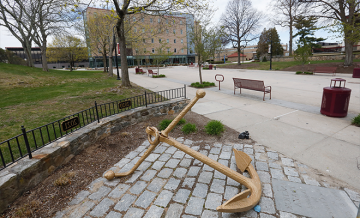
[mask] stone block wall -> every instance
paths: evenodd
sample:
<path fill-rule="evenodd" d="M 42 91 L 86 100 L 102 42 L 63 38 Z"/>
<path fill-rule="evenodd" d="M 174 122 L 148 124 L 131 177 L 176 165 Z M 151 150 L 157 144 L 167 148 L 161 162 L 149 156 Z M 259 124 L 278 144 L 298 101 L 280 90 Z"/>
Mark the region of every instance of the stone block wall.
<path fill-rule="evenodd" d="M 150 118 L 180 112 L 190 101 L 186 99 L 180 99 L 150 105 L 134 109 L 115 115 L 101 119 L 100 123 L 94 122 L 87 126 L 75 131 L 71 134 L 56 141 L 32 153 L 34 158 L 30 159 L 27 157 L 22 159 L 8 167 L 0 171 L 0 214 L 6 210 L 7 206 L 13 202 L 26 191 L 32 188 L 49 176 L 55 170 L 68 162 L 78 153 L 94 143 L 95 141 L 100 140 L 132 124 L 145 121 Z"/>
<path fill-rule="evenodd" d="M 320 55 L 318 56 L 313 56 L 309 58 L 310 62 L 313 61 L 333 60 L 343 60 L 345 59 L 345 55 Z M 279 58 L 272 58 L 272 61 L 277 62 L 285 62 L 294 61 L 294 58 L 292 57 L 283 57 Z M 354 56 L 354 59 L 360 59 L 360 54 L 357 54 L 352 56 Z"/>

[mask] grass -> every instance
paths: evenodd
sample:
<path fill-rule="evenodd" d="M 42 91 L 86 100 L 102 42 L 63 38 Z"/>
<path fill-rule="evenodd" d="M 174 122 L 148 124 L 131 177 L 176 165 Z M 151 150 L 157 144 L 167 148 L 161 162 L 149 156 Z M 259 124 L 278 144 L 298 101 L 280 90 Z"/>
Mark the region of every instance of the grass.
<path fill-rule="evenodd" d="M 167 77 L 163 74 L 159 74 L 161 75 L 152 75 L 152 78 L 156 78 Z"/>
<path fill-rule="evenodd" d="M 170 124 L 173 120 L 167 119 L 163 119 L 159 124 L 159 130 L 165 130 Z M 181 125 L 186 123 L 186 121 L 183 117 L 177 124 L 177 126 Z"/>
<path fill-rule="evenodd" d="M 194 124 L 188 123 L 184 125 L 181 130 L 184 134 L 188 134 L 194 132 L 198 131 L 197 130 L 196 125 Z"/>
<path fill-rule="evenodd" d="M 212 120 L 208 122 L 205 126 L 205 132 L 210 135 L 219 135 L 223 132 L 225 131 L 224 125 L 220 122 L 222 121 Z"/>
<path fill-rule="evenodd" d="M 213 86 L 215 86 L 215 83 L 207 82 L 204 81 L 203 84 L 198 83 L 200 82 L 192 83 L 191 84 L 192 87 L 201 88 Z"/>
<path fill-rule="evenodd" d="M 359 115 L 353 118 L 352 120 L 352 124 L 356 126 L 360 127 L 360 113 Z"/>
<path fill-rule="evenodd" d="M 0 88 L 2 96 L 0 103 L 0 142 L 4 141 L 21 133 L 21 126 L 24 125 L 27 130 L 33 129 L 56 120 L 94 106 L 95 101 L 99 104 L 122 99 L 133 96 L 144 94 L 145 88 L 134 86 L 130 88 L 119 88 L 120 82 L 115 77 L 108 77 L 107 73 L 100 71 L 75 71 L 49 70 L 49 72 L 44 72 L 39 68 L 30 68 L 30 67 L 0 63 Z M 0 145 L 7 163 L 10 159 L 7 143 Z M 15 154 L 15 160 L 19 155 L 18 149 L 13 139 L 11 144 L 12 150 Z M 55 126 L 51 131 L 60 135 L 59 127 Z M 27 153 L 25 148 L 20 147 L 23 153 Z M 54 134 L 51 132 L 50 137 L 52 138 Z M 28 137 L 33 136 L 28 133 Z M 40 139 L 37 139 L 39 145 Z M 18 139 L 22 140 L 23 136 Z M 30 138 L 29 141 L 34 141 Z M 20 144 L 24 143 L 20 141 Z"/>

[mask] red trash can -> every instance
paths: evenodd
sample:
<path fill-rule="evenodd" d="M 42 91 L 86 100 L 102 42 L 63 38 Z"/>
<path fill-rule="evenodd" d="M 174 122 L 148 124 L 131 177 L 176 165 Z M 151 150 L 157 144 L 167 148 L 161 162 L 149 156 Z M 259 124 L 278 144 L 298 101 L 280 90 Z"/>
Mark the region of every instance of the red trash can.
<path fill-rule="evenodd" d="M 334 78 L 336 79 L 331 79 L 330 87 L 324 87 L 323 90 L 323 94 L 321 108 L 320 113 L 331 117 L 346 117 L 347 115 L 350 97 L 351 91 L 351 89 L 345 88 L 345 84 L 346 80 L 341 78 Z M 343 87 L 340 86 L 343 81 Z M 338 83 L 338 86 L 335 84 Z"/>
<path fill-rule="evenodd" d="M 353 73 L 352 77 L 355 78 L 360 78 L 360 66 L 359 68 L 355 68 L 353 69 Z"/>
<path fill-rule="evenodd" d="M 209 70 L 212 70 L 213 65 L 209 65 Z"/>

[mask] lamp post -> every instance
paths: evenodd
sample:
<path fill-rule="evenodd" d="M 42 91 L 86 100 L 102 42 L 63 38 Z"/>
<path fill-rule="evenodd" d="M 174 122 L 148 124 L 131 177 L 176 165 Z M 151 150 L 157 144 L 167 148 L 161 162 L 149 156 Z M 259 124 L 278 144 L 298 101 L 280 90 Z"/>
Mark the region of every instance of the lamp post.
<path fill-rule="evenodd" d="M 116 41 L 115 33 L 114 28 L 117 26 L 114 26 L 113 29 L 113 42 L 115 50 L 116 67 L 117 69 L 117 80 L 121 80 L 120 76 L 119 75 L 118 60 L 117 58 L 118 54 L 116 48 L 116 44 L 117 46 Z"/>
<path fill-rule="evenodd" d="M 272 45 L 272 32 L 270 32 L 271 41 L 270 48 L 270 70 L 272 70 L 272 48 L 273 50 Z"/>

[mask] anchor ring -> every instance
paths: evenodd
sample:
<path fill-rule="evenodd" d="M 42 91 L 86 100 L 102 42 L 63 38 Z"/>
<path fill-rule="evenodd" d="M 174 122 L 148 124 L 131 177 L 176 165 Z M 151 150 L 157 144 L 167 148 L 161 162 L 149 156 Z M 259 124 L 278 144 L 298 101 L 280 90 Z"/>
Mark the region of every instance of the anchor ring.
<path fill-rule="evenodd" d="M 150 129 L 155 132 L 155 138 L 152 142 L 151 138 L 151 134 L 149 132 L 148 135 L 148 140 L 151 145 L 157 145 L 159 142 L 159 136 L 160 138 L 159 131 L 156 129 L 158 128 L 152 127 L 147 127 L 150 131 Z"/>

